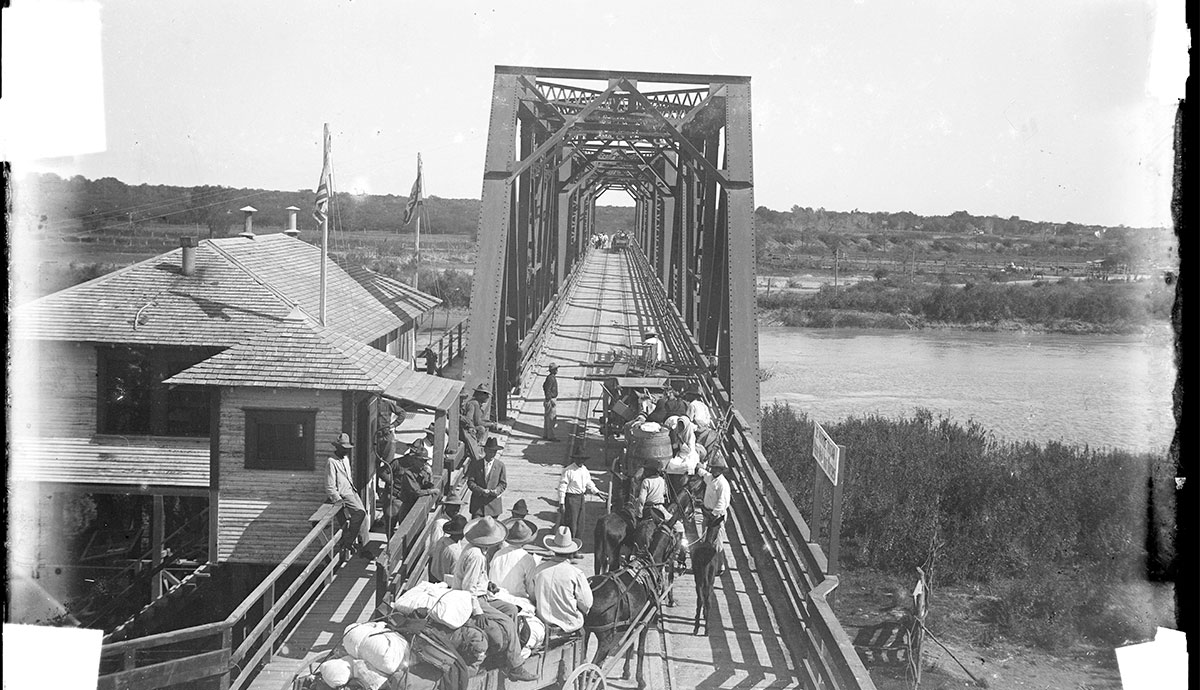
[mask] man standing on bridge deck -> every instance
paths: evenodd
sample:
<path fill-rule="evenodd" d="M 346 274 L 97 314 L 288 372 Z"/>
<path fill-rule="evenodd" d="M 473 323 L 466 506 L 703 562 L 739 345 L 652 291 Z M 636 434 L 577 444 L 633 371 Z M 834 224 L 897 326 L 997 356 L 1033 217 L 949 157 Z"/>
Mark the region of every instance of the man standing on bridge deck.
<path fill-rule="evenodd" d="M 719 450 L 715 450 L 708 465 L 708 471 L 700 470 L 705 482 L 705 492 L 702 510 L 704 515 L 704 540 L 719 548 L 720 535 L 731 500 L 731 486 L 725 474 L 728 467 L 723 455 Z"/>
<path fill-rule="evenodd" d="M 557 417 L 556 412 L 556 401 L 559 392 L 557 378 L 558 364 L 553 362 L 548 365 L 548 373 L 543 383 L 544 401 L 544 439 L 550 441 L 559 441 L 555 433 L 555 429 Z"/>
<path fill-rule="evenodd" d="M 570 528 L 572 534 L 581 533 L 585 499 L 587 494 L 595 494 L 603 500 L 607 495 L 596 487 L 588 469 L 579 459 L 573 459 L 563 472 L 558 485 L 558 496 L 560 508 L 560 525 L 564 525 Z"/>
<path fill-rule="evenodd" d="M 503 510 L 503 503 L 501 496 L 507 488 L 507 478 L 505 464 L 495 457 L 500 447 L 497 437 L 489 437 L 483 448 L 484 456 L 470 466 L 467 473 L 467 487 L 470 492 L 470 513 L 473 518 L 485 515 L 496 517 L 500 516 Z"/>

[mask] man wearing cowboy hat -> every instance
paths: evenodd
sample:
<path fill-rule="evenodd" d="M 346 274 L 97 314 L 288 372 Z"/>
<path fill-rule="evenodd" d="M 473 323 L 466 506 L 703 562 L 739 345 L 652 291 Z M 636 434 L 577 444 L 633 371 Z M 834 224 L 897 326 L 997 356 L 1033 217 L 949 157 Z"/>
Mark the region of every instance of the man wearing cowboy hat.
<path fill-rule="evenodd" d="M 464 404 L 461 415 L 460 424 L 481 446 L 486 443 L 489 436 L 489 430 L 493 430 L 497 427 L 488 420 L 489 413 L 488 408 L 491 394 L 487 383 L 480 383 L 473 391 L 471 399 Z"/>
<path fill-rule="evenodd" d="M 487 567 L 487 552 L 491 551 L 505 539 L 508 531 L 493 516 L 486 515 L 467 522 L 464 533 L 469 545 L 463 550 L 455 569 L 454 588 L 474 594 L 478 613 L 482 618 L 481 625 L 494 648 L 503 648 L 507 656 L 509 679 L 523 681 L 536 679 L 537 674 L 524 668 L 517 623 L 518 610 L 516 606 L 494 598 L 492 594 L 499 589 L 488 580 Z"/>
<path fill-rule="evenodd" d="M 388 526 L 388 534 L 391 534 L 397 524 L 402 520 L 421 497 L 432 495 L 437 492 L 433 487 L 432 477 L 425 465 L 425 456 L 420 446 L 412 446 L 406 454 L 396 460 L 397 471 L 393 474 L 393 500 L 394 506 L 389 519 L 393 521 Z"/>
<path fill-rule="evenodd" d="M 725 474 L 728 467 L 722 453 L 716 449 L 708 463 L 707 472 L 702 468 L 700 472 L 706 484 L 702 509 L 704 516 L 704 540 L 714 545 L 719 545 L 720 534 L 731 502 L 731 486 Z"/>
<path fill-rule="evenodd" d="M 561 525 L 554 533 L 543 538 L 543 545 L 555 555 L 541 564 L 531 573 L 527 585 L 538 616 L 544 623 L 570 634 L 582 628 L 585 614 L 589 611 L 593 603 L 592 590 L 583 572 L 570 561 L 571 556 L 580 550 L 583 541 L 572 537 L 570 528 Z"/>
<path fill-rule="evenodd" d="M 548 366 L 548 373 L 544 380 L 543 386 L 544 400 L 544 430 L 543 439 L 551 441 L 558 441 L 555 435 L 556 418 L 556 400 L 558 396 L 558 387 L 557 376 L 558 364 L 551 362 Z"/>
<path fill-rule="evenodd" d="M 335 454 L 327 459 L 326 490 L 330 502 L 340 509 L 341 517 L 345 524 L 338 548 L 342 551 L 343 561 L 354 555 L 355 538 L 361 539 L 362 548 L 359 555 L 369 555 L 364 547 L 369 540 L 368 527 L 365 523 L 366 511 L 353 479 L 353 470 L 350 455 L 353 445 L 347 433 L 342 433 L 336 441 L 332 442 Z"/>
<path fill-rule="evenodd" d="M 494 437 L 489 437 L 483 448 L 484 457 L 471 464 L 467 472 L 467 487 L 470 493 L 470 513 L 472 517 L 487 515 L 494 517 L 500 516 L 503 510 L 503 503 L 501 496 L 507 487 L 506 469 L 504 463 L 495 457 L 500 447 L 498 440 Z"/>
<path fill-rule="evenodd" d="M 453 575 L 455 571 L 463 549 L 462 539 L 466 523 L 466 518 L 457 514 L 444 522 L 441 528 L 441 535 L 434 543 L 430 551 L 429 570 L 429 578 L 431 582 L 442 583 L 447 575 Z"/>
<path fill-rule="evenodd" d="M 460 514 L 462 506 L 467 505 L 464 501 L 452 495 L 441 497 L 439 503 L 442 507 L 442 513 L 435 518 L 430 537 L 428 548 L 432 549 L 432 545 L 441 537 L 443 526 L 456 516 Z"/>
<path fill-rule="evenodd" d="M 530 598 L 525 579 L 540 562 L 539 556 L 528 552 L 524 547 L 534 541 L 538 528 L 534 523 L 522 517 L 508 520 L 504 523 L 507 529 L 504 545 L 492 556 L 488 571 L 489 579 L 501 589 L 515 596 Z"/>

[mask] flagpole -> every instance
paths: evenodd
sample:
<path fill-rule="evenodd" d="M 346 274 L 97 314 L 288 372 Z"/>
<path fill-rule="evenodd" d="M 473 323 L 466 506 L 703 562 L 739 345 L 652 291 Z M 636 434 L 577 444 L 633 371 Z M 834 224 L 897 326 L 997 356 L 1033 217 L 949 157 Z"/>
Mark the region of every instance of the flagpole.
<path fill-rule="evenodd" d="M 415 256 L 414 289 L 419 289 L 419 278 L 420 260 L 421 256 L 420 251 L 420 240 L 421 218 L 423 207 L 420 202 L 417 208 L 416 219 L 415 242 Z M 421 169 L 421 156 L 418 152 L 418 178 L 420 181 L 420 189 L 418 198 L 423 200 L 424 193 Z"/>
<path fill-rule="evenodd" d="M 321 232 L 321 248 L 319 290 L 319 322 L 321 326 L 326 326 L 327 308 L 327 260 L 329 225 L 329 212 L 324 212 L 320 221 Z M 325 122 L 323 147 L 325 156 L 324 166 L 329 166 L 329 136 L 328 123 Z M 329 196 L 333 195 L 331 174 L 327 180 Z"/>

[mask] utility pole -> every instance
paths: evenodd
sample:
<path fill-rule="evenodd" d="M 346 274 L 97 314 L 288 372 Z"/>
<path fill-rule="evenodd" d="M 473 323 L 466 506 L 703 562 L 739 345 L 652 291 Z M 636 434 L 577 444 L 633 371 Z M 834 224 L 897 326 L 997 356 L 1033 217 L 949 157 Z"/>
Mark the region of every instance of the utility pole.
<path fill-rule="evenodd" d="M 840 255 L 841 253 L 839 248 L 835 248 L 834 282 L 834 286 L 835 294 L 836 296 L 838 289 L 838 282 L 840 263 Z"/>

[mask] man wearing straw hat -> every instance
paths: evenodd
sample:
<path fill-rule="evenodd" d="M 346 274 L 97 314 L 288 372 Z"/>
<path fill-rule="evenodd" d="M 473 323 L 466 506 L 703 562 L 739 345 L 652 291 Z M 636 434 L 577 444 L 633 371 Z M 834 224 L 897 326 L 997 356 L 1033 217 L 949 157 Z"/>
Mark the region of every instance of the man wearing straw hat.
<path fill-rule="evenodd" d="M 460 420 L 460 424 L 482 447 L 486 442 L 489 436 L 489 430 L 495 430 L 495 425 L 488 420 L 488 406 L 491 394 L 487 383 L 480 383 L 473 391 L 471 399 L 464 404 Z"/>
<path fill-rule="evenodd" d="M 365 523 L 366 511 L 353 478 L 353 470 L 350 455 L 353 445 L 347 433 L 341 433 L 336 441 L 332 442 L 335 454 L 327 459 L 326 490 L 330 502 L 340 509 L 341 518 L 345 524 L 338 547 L 341 551 L 343 561 L 353 556 L 356 537 L 360 540 L 362 547 L 359 551 L 359 555 L 369 555 L 365 547 L 369 539 L 368 527 Z"/>
<path fill-rule="evenodd" d="M 501 589 L 513 595 L 526 598 L 530 597 L 526 583 L 527 577 L 540 562 L 539 557 L 527 551 L 524 546 L 534 541 L 538 528 L 534 523 L 522 517 L 514 517 L 504 523 L 507 529 L 504 545 L 492 556 L 488 571 L 489 579 Z"/>
<path fill-rule="evenodd" d="M 592 591 L 583 572 L 571 562 L 571 556 L 579 551 L 582 546 L 582 540 L 573 537 L 569 527 L 560 526 L 554 533 L 543 538 L 543 545 L 555 555 L 541 564 L 530 575 L 528 586 L 538 617 L 549 626 L 570 634 L 582 628 L 585 614 L 589 611 L 593 603 Z"/>
<path fill-rule="evenodd" d="M 454 575 L 455 587 L 475 595 L 476 615 L 482 615 L 482 627 L 489 638 L 490 648 L 505 650 L 508 667 L 508 677 L 515 681 L 536 680 L 537 674 L 524 668 L 517 623 L 518 610 L 516 606 L 497 599 L 492 596 L 498 589 L 488 578 L 487 554 L 505 539 L 508 530 L 492 516 L 488 515 L 471 520 L 465 527 L 465 534 L 468 544 L 459 559 Z"/>
<path fill-rule="evenodd" d="M 719 450 L 715 450 L 709 462 L 707 471 L 700 470 L 706 484 L 702 510 L 704 515 L 704 540 L 719 547 L 720 535 L 731 500 L 731 487 L 728 479 L 725 475 L 728 467 L 723 455 Z"/>

